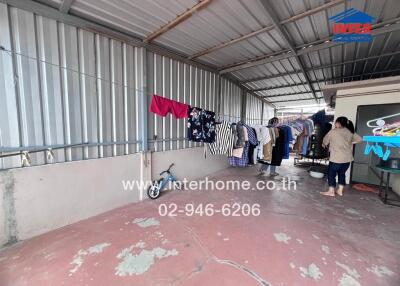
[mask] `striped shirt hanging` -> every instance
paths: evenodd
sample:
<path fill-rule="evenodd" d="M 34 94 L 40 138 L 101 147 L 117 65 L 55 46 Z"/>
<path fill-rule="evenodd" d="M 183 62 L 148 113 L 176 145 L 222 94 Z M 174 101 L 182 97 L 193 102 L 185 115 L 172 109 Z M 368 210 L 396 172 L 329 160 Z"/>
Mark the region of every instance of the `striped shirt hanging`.
<path fill-rule="evenodd" d="M 212 143 L 205 143 L 211 155 L 225 155 L 232 156 L 233 145 L 235 140 L 235 137 L 233 131 L 229 122 L 224 121 L 215 126 L 215 141 Z"/>

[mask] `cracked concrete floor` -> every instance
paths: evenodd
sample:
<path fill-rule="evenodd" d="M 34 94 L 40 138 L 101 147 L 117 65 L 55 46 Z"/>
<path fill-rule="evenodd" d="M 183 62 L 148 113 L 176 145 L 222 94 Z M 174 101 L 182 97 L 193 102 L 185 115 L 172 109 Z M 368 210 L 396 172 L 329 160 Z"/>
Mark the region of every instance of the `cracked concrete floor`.
<path fill-rule="evenodd" d="M 383 205 L 374 194 L 347 189 L 343 198 L 321 197 L 318 192 L 324 188 L 324 181 L 310 178 L 303 169 L 287 165 L 278 171 L 297 180 L 297 190 L 230 191 L 224 190 L 167 192 L 156 201 L 149 200 L 120 208 L 62 228 L 14 245 L 0 252 L 0 285 L 232 285 L 339 285 L 346 286 L 369 285 L 400 285 L 400 209 Z M 174 203 L 181 209 L 187 204 L 213 203 L 216 210 L 226 203 L 252 204 L 259 203 L 261 212 L 259 216 L 225 216 L 218 214 L 209 217 L 196 215 L 190 216 L 180 213 L 175 217 L 161 217 L 158 212 L 159 205 Z M 249 180 L 253 183 L 267 178 L 257 176 L 256 167 L 242 169 L 228 169 L 213 175 L 216 180 Z"/>

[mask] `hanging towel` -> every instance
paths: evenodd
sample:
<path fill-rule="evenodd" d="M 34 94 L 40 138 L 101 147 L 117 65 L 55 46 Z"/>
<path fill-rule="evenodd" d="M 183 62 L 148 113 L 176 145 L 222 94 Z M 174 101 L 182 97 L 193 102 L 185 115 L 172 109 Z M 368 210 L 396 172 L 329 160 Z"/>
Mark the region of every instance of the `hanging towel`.
<path fill-rule="evenodd" d="M 188 118 L 188 112 L 189 106 L 186 104 L 181 103 L 174 100 L 170 100 L 172 101 L 172 110 L 171 112 L 173 116 L 177 119 L 186 118 Z"/>
<path fill-rule="evenodd" d="M 233 149 L 232 156 L 238 158 L 242 158 L 244 149 L 242 146 L 241 148 L 237 148 Z"/>
<path fill-rule="evenodd" d="M 188 116 L 188 110 L 189 106 L 186 104 L 178 102 L 177 101 L 162 97 L 157 95 L 153 95 L 152 98 L 150 106 L 150 111 L 158 115 L 165 117 L 168 113 L 172 113 L 173 116 L 177 119 L 183 118 L 187 118 Z"/>

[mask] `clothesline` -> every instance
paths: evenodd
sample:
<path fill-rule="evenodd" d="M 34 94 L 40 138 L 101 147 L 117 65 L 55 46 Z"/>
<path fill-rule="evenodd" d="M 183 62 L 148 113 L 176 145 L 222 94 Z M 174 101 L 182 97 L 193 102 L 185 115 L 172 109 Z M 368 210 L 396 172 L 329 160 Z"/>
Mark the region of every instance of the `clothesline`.
<path fill-rule="evenodd" d="M 305 120 L 309 118 L 309 116 L 305 116 L 305 115 L 300 116 L 296 115 L 297 116 L 290 116 L 283 118 L 280 119 L 280 123 L 283 123 L 281 124 L 287 123 L 298 120 Z M 279 116 L 278 117 L 279 119 Z"/>
<path fill-rule="evenodd" d="M 138 92 L 144 95 L 151 96 L 158 93 L 156 90 L 149 92 L 149 88 L 144 89 L 140 88 L 135 88 L 125 84 L 112 81 L 103 78 L 96 75 L 91 74 L 80 71 L 69 67 L 54 63 L 38 58 L 27 55 L 13 51 L 7 49 L 0 45 L 0 52 L 6 53 L 11 57 L 14 55 L 20 56 L 30 60 L 34 60 L 40 63 L 43 63 L 55 67 L 64 71 L 75 73 L 79 76 L 83 76 L 97 81 L 99 80 L 103 83 L 112 85 Z M 14 85 L 20 79 L 16 73 L 14 75 Z M 62 76 L 60 73 L 60 77 Z"/>

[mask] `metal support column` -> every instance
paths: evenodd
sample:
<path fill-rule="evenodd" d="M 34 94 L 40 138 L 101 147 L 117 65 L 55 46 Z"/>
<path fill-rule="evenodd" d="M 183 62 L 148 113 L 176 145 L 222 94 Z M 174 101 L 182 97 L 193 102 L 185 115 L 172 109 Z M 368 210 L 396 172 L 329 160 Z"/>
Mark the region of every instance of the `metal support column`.
<path fill-rule="evenodd" d="M 139 127 L 140 129 L 139 134 L 142 142 L 141 147 L 142 152 L 148 152 L 148 122 L 147 118 L 148 112 L 148 103 L 147 80 L 147 56 L 146 49 L 143 47 L 140 48 L 137 48 L 137 54 L 138 52 L 137 58 L 139 62 L 138 65 L 138 70 L 136 74 L 137 78 L 138 89 L 137 90 L 139 102 Z"/>
<path fill-rule="evenodd" d="M 245 122 L 246 116 L 247 101 L 246 98 L 246 92 L 242 87 L 241 92 L 242 90 L 242 96 L 241 113 L 241 121 L 244 122 Z"/>

